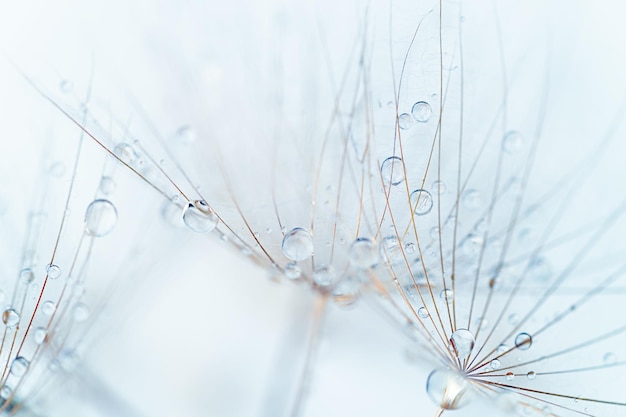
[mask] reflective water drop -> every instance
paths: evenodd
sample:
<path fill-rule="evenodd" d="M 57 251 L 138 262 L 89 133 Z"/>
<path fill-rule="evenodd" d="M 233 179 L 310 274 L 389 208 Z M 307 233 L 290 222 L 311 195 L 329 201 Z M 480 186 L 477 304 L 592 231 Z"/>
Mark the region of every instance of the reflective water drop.
<path fill-rule="evenodd" d="M 425 319 L 429 317 L 429 313 L 427 309 L 424 307 L 420 307 L 418 310 L 418 316 L 423 319 Z"/>
<path fill-rule="evenodd" d="M 317 285 L 321 287 L 327 287 L 333 285 L 336 281 L 336 274 L 335 270 L 332 266 L 328 265 L 323 265 L 318 267 L 313 271 L 312 278 Z"/>
<path fill-rule="evenodd" d="M 405 250 L 407 254 L 413 254 L 416 252 L 416 248 L 417 248 L 415 244 L 411 242 L 405 244 Z"/>
<path fill-rule="evenodd" d="M 448 369 L 436 369 L 428 376 L 426 389 L 429 396 L 434 403 L 439 407 L 445 410 L 452 410 L 460 408 L 468 404 L 474 394 L 470 382 L 461 374 L 455 371 Z"/>
<path fill-rule="evenodd" d="M 433 206 L 433 199 L 431 194 L 427 191 L 422 189 L 418 189 L 411 193 L 410 198 L 411 204 L 416 215 L 424 215 L 430 212 Z"/>
<path fill-rule="evenodd" d="M 450 343 L 450 347 L 453 352 L 458 359 L 463 360 L 469 357 L 473 349 L 475 344 L 475 340 L 473 334 L 469 330 L 465 329 L 459 329 L 452 333 L 449 341 Z"/>
<path fill-rule="evenodd" d="M 543 257 L 539 256 L 532 259 L 528 267 L 528 273 L 531 278 L 537 281 L 542 282 L 548 280 L 552 274 L 552 269 L 550 263 Z"/>
<path fill-rule="evenodd" d="M 189 145 L 195 141 L 196 135 L 193 129 L 189 126 L 184 125 L 180 127 L 176 132 L 176 140 L 180 143 L 184 145 Z"/>
<path fill-rule="evenodd" d="M 500 354 L 504 353 L 509 350 L 508 346 L 504 344 L 500 344 L 497 349 L 497 353 Z"/>
<path fill-rule="evenodd" d="M 114 228 L 117 222 L 118 216 L 117 210 L 113 204 L 109 201 L 104 199 L 97 199 L 90 203 L 87 208 L 84 219 L 85 229 L 88 234 L 95 237 L 101 237 L 110 233 Z"/>
<path fill-rule="evenodd" d="M 24 375 L 28 369 L 29 365 L 29 361 L 24 358 L 25 357 L 19 356 L 13 360 L 11 364 L 10 371 L 14 376 L 20 377 Z"/>
<path fill-rule="evenodd" d="M 402 247 L 396 236 L 390 235 L 383 238 L 380 245 L 380 249 L 381 253 L 384 258 L 388 263 L 392 264 L 403 261 Z"/>
<path fill-rule="evenodd" d="M 112 193 L 115 190 L 116 184 L 113 178 L 107 176 L 103 176 L 100 181 L 100 185 L 99 186 L 100 190 L 104 195 L 108 195 Z"/>
<path fill-rule="evenodd" d="M 49 264 L 48 266 L 47 264 L 46 270 L 47 274 L 50 279 L 55 279 L 59 278 L 61 274 L 61 270 L 59 266 L 53 264 Z"/>
<path fill-rule="evenodd" d="M 499 369 L 501 367 L 501 363 L 499 359 L 493 359 L 490 363 L 491 368 L 495 370 Z"/>
<path fill-rule="evenodd" d="M 314 251 L 313 239 L 310 232 L 304 228 L 295 227 L 285 235 L 282 241 L 282 250 L 285 257 L 296 262 L 304 260 L 312 256 Z"/>
<path fill-rule="evenodd" d="M 396 186 L 402 183 L 405 179 L 404 174 L 404 168 L 403 163 L 401 158 L 393 156 L 384 160 L 381 165 L 381 173 L 385 186 L 391 185 Z"/>
<path fill-rule="evenodd" d="M 206 233 L 215 229 L 219 220 L 217 216 L 205 201 L 201 200 L 197 200 L 192 203 L 191 201 L 184 207 L 182 216 L 184 224 L 191 230 L 197 233 Z"/>
<path fill-rule="evenodd" d="M 5 399 L 6 399 L 10 398 L 12 394 L 12 390 L 9 386 L 5 385 L 0 389 L 0 398 Z"/>
<path fill-rule="evenodd" d="M 398 124 L 400 128 L 400 129 L 405 130 L 409 129 L 412 125 L 413 124 L 413 120 L 411 116 L 407 113 L 403 113 L 398 116 Z"/>
<path fill-rule="evenodd" d="M 33 271 L 29 268 L 26 268 L 21 270 L 19 276 L 21 281 L 25 283 L 30 283 L 34 281 L 35 275 Z"/>
<path fill-rule="evenodd" d="M 506 152 L 512 154 L 519 152 L 523 145 L 523 140 L 521 134 L 517 131 L 508 131 L 504 136 L 502 140 L 502 149 Z"/>
<path fill-rule="evenodd" d="M 114 150 L 114 154 L 122 161 L 129 165 L 133 164 L 139 159 L 139 155 L 137 154 L 132 146 L 126 143 L 120 143 L 115 146 Z"/>
<path fill-rule="evenodd" d="M 86 321 L 89 316 L 89 311 L 88 307 L 84 304 L 83 303 L 79 303 L 75 305 L 73 309 L 72 316 L 75 322 L 81 322 Z"/>
<path fill-rule="evenodd" d="M 462 199 L 463 204 L 466 208 L 471 209 L 479 209 L 482 205 L 482 197 L 479 191 L 473 189 L 469 189 L 463 194 Z"/>
<path fill-rule="evenodd" d="M 298 266 L 296 262 L 290 262 L 285 266 L 284 273 L 287 278 L 293 280 L 300 278 L 302 271 L 300 267 Z"/>
<path fill-rule="evenodd" d="M 34 330 L 33 335 L 34 342 L 37 344 L 41 344 L 45 341 L 47 334 L 46 329 L 43 327 L 39 327 Z"/>
<path fill-rule="evenodd" d="M 430 118 L 432 113 L 432 109 L 429 103 L 424 101 L 418 101 L 412 106 L 411 113 L 412 116 L 417 122 L 424 123 L 428 122 Z"/>
<path fill-rule="evenodd" d="M 507 381 L 511 381 L 513 380 L 515 376 L 513 372 L 507 372 L 505 376 L 505 378 Z"/>
<path fill-rule="evenodd" d="M 345 307 L 353 305 L 357 300 L 360 294 L 360 288 L 361 284 L 357 277 L 350 275 L 348 275 L 341 278 L 337 284 L 333 289 L 332 294 L 334 302 L 340 306 Z"/>
<path fill-rule="evenodd" d="M 440 292 L 440 298 L 448 303 L 451 303 L 453 300 L 453 291 L 450 289 L 445 289 Z"/>
<path fill-rule="evenodd" d="M 378 249 L 375 243 L 371 239 L 365 238 L 357 238 L 351 245 L 349 253 L 349 259 L 351 264 L 359 268 L 366 269 L 375 267 L 378 261 Z"/>
<path fill-rule="evenodd" d="M 56 308 L 56 306 L 54 302 L 50 301 L 44 301 L 46 302 L 42 303 L 41 308 L 42 313 L 48 316 L 50 316 L 55 312 Z"/>
<path fill-rule="evenodd" d="M 524 332 L 518 334 L 515 339 L 515 343 L 516 347 L 520 350 L 526 350 L 530 348 L 532 344 L 532 338 L 530 334 Z"/>
<path fill-rule="evenodd" d="M 527 378 L 530 380 L 534 380 L 536 377 L 536 373 L 533 371 L 529 371 L 527 374 Z"/>
<path fill-rule="evenodd" d="M 437 180 L 432 183 L 432 187 L 431 188 L 434 194 L 444 195 L 447 190 L 447 186 L 445 182 L 443 181 Z"/>
<path fill-rule="evenodd" d="M 3 312 L 2 319 L 7 328 L 14 328 L 18 325 L 20 318 L 20 317 L 16 310 L 12 308 L 8 308 Z"/>
<path fill-rule="evenodd" d="M 466 236 L 463 240 L 461 244 L 461 249 L 465 255 L 470 256 L 475 256 L 479 254 L 483 245 L 484 241 L 483 236 L 473 233 Z"/>

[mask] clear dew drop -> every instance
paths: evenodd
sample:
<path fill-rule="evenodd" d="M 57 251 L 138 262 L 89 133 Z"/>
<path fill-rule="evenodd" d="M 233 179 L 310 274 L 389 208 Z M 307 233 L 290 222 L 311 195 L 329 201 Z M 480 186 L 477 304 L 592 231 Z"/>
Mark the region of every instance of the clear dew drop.
<path fill-rule="evenodd" d="M 72 316 L 73 320 L 76 322 L 83 322 L 87 320 L 89 316 L 89 310 L 87 306 L 83 303 L 78 303 L 73 307 Z"/>
<path fill-rule="evenodd" d="M 393 264 L 403 261 L 402 248 L 400 243 L 395 235 L 390 235 L 383 238 L 380 244 L 380 252 L 383 257 L 388 263 Z"/>
<path fill-rule="evenodd" d="M 335 283 L 337 278 L 335 270 L 331 265 L 321 265 L 323 266 L 316 267 L 312 274 L 312 278 L 315 284 L 321 287 L 327 287 L 331 286 Z"/>
<path fill-rule="evenodd" d="M 433 193 L 441 195 L 445 194 L 447 190 L 447 186 L 445 182 L 440 180 L 435 180 L 432 184 L 431 190 L 432 188 Z"/>
<path fill-rule="evenodd" d="M 515 343 L 516 347 L 520 350 L 528 350 L 532 345 L 532 337 L 529 333 L 522 332 L 517 335 L 515 339 Z"/>
<path fill-rule="evenodd" d="M 101 193 L 105 194 L 103 195 L 108 195 L 113 193 L 115 189 L 116 185 L 115 180 L 112 178 L 107 176 L 103 176 L 100 181 L 99 188 Z"/>
<path fill-rule="evenodd" d="M 118 219 L 118 215 L 116 207 L 109 200 L 103 199 L 97 199 L 89 204 L 86 210 L 84 220 L 86 232 L 90 235 L 96 237 L 102 237 L 107 235 L 113 231 Z"/>
<path fill-rule="evenodd" d="M 54 264 L 51 264 L 47 265 L 46 270 L 47 274 L 50 279 L 56 279 L 60 277 L 61 273 L 61 271 L 60 267 Z"/>
<path fill-rule="evenodd" d="M 493 359 L 490 363 L 491 368 L 495 370 L 499 369 L 501 366 L 501 361 L 498 359 Z"/>
<path fill-rule="evenodd" d="M 529 371 L 526 376 L 527 376 L 527 379 L 532 380 L 534 380 L 536 377 L 536 373 L 533 371 Z"/>
<path fill-rule="evenodd" d="M 19 277 L 21 282 L 26 283 L 28 284 L 33 282 L 35 278 L 35 275 L 31 268 L 25 268 L 20 271 Z"/>
<path fill-rule="evenodd" d="M 10 368 L 10 373 L 18 377 L 20 377 L 24 375 L 28 369 L 28 368 L 30 364 L 28 360 L 21 356 L 17 356 L 12 362 Z"/>
<path fill-rule="evenodd" d="M 407 130 L 411 127 L 413 123 L 413 119 L 410 114 L 406 113 L 403 113 L 398 116 L 398 126 L 403 130 Z"/>
<path fill-rule="evenodd" d="M 426 389 L 428 395 L 435 405 L 445 410 L 453 410 L 461 408 L 469 403 L 474 393 L 472 389 L 471 384 L 463 375 L 453 370 L 447 369 L 435 369 L 429 376 L 427 380 Z"/>
<path fill-rule="evenodd" d="M 46 315 L 50 316 L 55 312 L 56 308 L 56 306 L 54 302 L 50 301 L 45 301 L 41 306 L 41 312 Z"/>
<path fill-rule="evenodd" d="M 314 251 L 314 247 L 312 235 L 308 230 L 298 227 L 292 229 L 283 237 L 282 244 L 282 253 L 289 259 L 296 262 L 304 260 L 312 256 Z"/>
<path fill-rule="evenodd" d="M 508 381 L 512 381 L 513 380 L 515 376 L 513 372 L 507 372 L 505 375 L 505 379 Z"/>
<path fill-rule="evenodd" d="M 5 385 L 0 389 L 0 398 L 5 399 L 11 398 L 12 390 L 9 386 Z"/>
<path fill-rule="evenodd" d="M 434 202 L 432 196 L 428 191 L 421 189 L 417 189 L 411 193 L 410 198 L 411 204 L 416 215 L 423 215 L 427 214 L 431 211 Z"/>
<path fill-rule="evenodd" d="M 459 329 L 452 333 L 449 341 L 450 343 L 450 347 L 452 351 L 458 359 L 463 360 L 469 357 L 475 345 L 475 340 L 473 334 L 469 330 L 465 329 Z"/>
<path fill-rule="evenodd" d="M 287 278 L 291 280 L 295 280 L 300 278 L 302 274 L 302 270 L 301 269 L 296 262 L 290 262 L 285 266 L 284 273 Z"/>
<path fill-rule="evenodd" d="M 425 319 L 429 317 L 429 313 L 427 309 L 424 307 L 420 307 L 418 310 L 418 316 L 423 319 Z"/>
<path fill-rule="evenodd" d="M 74 86 L 73 82 L 69 80 L 63 80 L 59 83 L 59 87 L 62 93 L 69 93 L 73 91 Z"/>
<path fill-rule="evenodd" d="M 349 256 L 350 263 L 357 268 L 366 269 L 375 267 L 378 261 L 378 249 L 376 244 L 369 238 L 358 238 L 350 245 Z"/>
<path fill-rule="evenodd" d="M 479 208 L 483 205 L 482 197 L 479 191 L 474 189 L 469 189 L 463 194 L 462 198 L 462 202 L 465 207 L 469 209 L 474 210 Z"/>
<path fill-rule="evenodd" d="M 43 327 L 39 327 L 34 330 L 33 335 L 34 342 L 38 345 L 43 343 L 45 341 L 47 334 L 46 329 Z"/>
<path fill-rule="evenodd" d="M 115 146 L 114 150 L 114 154 L 122 161 L 129 165 L 132 165 L 139 160 L 139 156 L 131 145 L 126 143 L 120 143 Z"/>
<path fill-rule="evenodd" d="M 416 251 L 416 246 L 414 243 L 410 242 L 406 244 L 405 245 L 405 250 L 407 254 L 414 254 Z"/>
<path fill-rule="evenodd" d="M 404 169 L 402 159 L 396 156 L 392 156 L 384 160 L 381 165 L 381 174 L 384 183 L 387 187 L 390 183 L 392 186 L 396 186 L 402 183 L 405 179 L 404 174 Z"/>
<path fill-rule="evenodd" d="M 419 123 L 424 123 L 428 122 L 432 114 L 432 109 L 429 103 L 424 101 L 418 101 L 412 106 L 411 113 L 412 117 Z"/>
<path fill-rule="evenodd" d="M 512 130 L 506 133 L 502 140 L 502 148 L 505 152 L 510 154 L 514 154 L 520 151 L 523 145 L 523 140 L 521 134 L 517 131 Z"/>
<path fill-rule="evenodd" d="M 20 316 L 16 310 L 12 308 L 9 308 L 3 311 L 2 320 L 4 324 L 5 324 L 7 328 L 15 328 L 18 324 L 20 320 Z"/>
<path fill-rule="evenodd" d="M 497 353 L 500 354 L 502 354 L 509 350 L 509 348 L 508 346 L 504 344 L 500 344 L 497 349 Z"/>
<path fill-rule="evenodd" d="M 347 275 L 342 277 L 332 291 L 333 301 L 338 305 L 342 307 L 347 307 L 352 305 L 359 299 L 361 283 L 355 276 Z"/>
<path fill-rule="evenodd" d="M 453 300 L 453 291 L 450 289 L 445 289 L 440 292 L 440 299 L 448 303 L 451 303 Z"/>
<path fill-rule="evenodd" d="M 215 213 L 204 200 L 196 200 L 185 205 L 182 216 L 183 221 L 187 228 L 197 233 L 206 233 L 215 229 L 219 220 Z"/>

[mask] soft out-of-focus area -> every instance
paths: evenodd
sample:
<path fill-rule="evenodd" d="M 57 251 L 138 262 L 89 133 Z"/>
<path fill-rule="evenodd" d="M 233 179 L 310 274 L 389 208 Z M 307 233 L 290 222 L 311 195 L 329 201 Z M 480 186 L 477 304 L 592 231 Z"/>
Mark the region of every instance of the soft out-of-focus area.
<path fill-rule="evenodd" d="M 264 222 L 269 208 L 267 195 L 255 195 L 269 179 L 266 167 L 312 168 L 285 157 L 272 159 L 276 142 L 298 149 L 303 157 L 325 133 L 328 99 L 336 93 L 359 40 L 381 39 L 371 53 L 378 58 L 397 45 L 394 64 L 413 34 L 407 30 L 388 43 L 386 28 L 366 26 L 370 15 L 388 11 L 378 3 L 326 1 L 297 3 L 252 0 L 229 2 L 26 1 L 0 7 L 0 148 L 2 152 L 0 192 L 2 275 L 17 275 L 32 202 L 40 203 L 37 192 L 45 195 L 50 214 L 40 250 L 44 258 L 52 253 L 81 132 L 70 119 L 41 96 L 25 77 L 45 94 L 75 110 L 68 115 L 89 127 L 96 124 L 81 118 L 81 103 L 98 115 L 96 133 L 124 135 L 124 125 L 154 142 L 152 123 L 167 142 L 189 125 L 195 125 L 198 148 L 183 149 L 178 159 L 193 176 L 193 183 L 223 199 L 230 197 L 219 172 L 227 171 L 233 193 Z M 78 196 L 68 203 L 72 221 L 65 236 L 80 233 L 85 210 L 105 171 L 115 176 L 119 221 L 109 243 L 95 245 L 91 254 L 97 274 L 83 288 L 94 306 L 106 301 L 80 349 L 80 357 L 49 387 L 42 387 L 31 412 L 43 416 L 326 416 L 433 415 L 435 410 L 424 390 L 430 367 L 395 322 L 365 298 L 346 310 L 331 304 L 326 313 L 299 414 L 292 414 L 303 371 L 316 296 L 307 286 L 290 282 L 273 270 L 260 267 L 213 236 L 197 235 L 170 221 L 160 195 L 111 159 L 93 140 L 83 135 L 84 157 L 78 176 Z M 483 130 L 502 100 L 499 59 L 488 52 L 480 63 L 482 21 L 491 29 L 490 47 L 497 49 L 497 33 L 502 36 L 503 59 L 511 89 L 518 96 L 508 115 L 525 129 L 527 145 L 534 137 L 537 107 L 546 105 L 544 127 L 530 187 L 540 196 L 563 173 L 594 152 L 607 130 L 619 138 L 624 126 L 610 124 L 624 112 L 626 57 L 622 51 L 626 33 L 620 18 L 626 9 L 619 1 L 599 8 L 594 2 L 539 1 L 525 2 L 462 2 L 467 32 L 445 34 L 463 37 L 468 71 L 465 76 L 468 126 Z M 622 201 L 623 143 L 618 139 L 595 160 L 592 180 L 564 212 L 558 236 L 568 236 L 571 224 L 594 225 Z M 622 257 L 614 243 L 623 229 L 614 228 L 593 247 L 587 270 Z M 422 65 L 406 89 L 430 93 L 438 89 L 432 70 L 438 68 L 429 48 L 424 48 Z M 411 1 L 393 1 L 393 16 L 409 29 L 425 15 L 436 16 L 437 2 L 413 10 Z M 61 240 L 65 265 L 71 264 L 75 240 Z M 427 23 L 416 42 L 433 42 L 438 33 Z M 372 88 L 380 94 L 392 80 L 371 80 Z M 375 104 L 388 110 L 393 88 Z M 564 263 L 559 248 L 551 259 L 555 270 Z M 277 178 L 288 189 L 303 178 Z M 387 63 L 372 63 L 373 74 L 386 72 Z M 218 167 L 213 158 L 222 152 L 224 167 Z M 543 228 L 550 218 L 540 215 L 536 222 Z M 590 207 L 599 214 L 597 219 L 586 217 Z M 585 284 L 585 273 L 573 285 Z M 485 414 L 479 400 L 475 412 Z M 270 243 L 277 251 L 280 240 Z M 36 264 L 43 272 L 46 261 Z"/>

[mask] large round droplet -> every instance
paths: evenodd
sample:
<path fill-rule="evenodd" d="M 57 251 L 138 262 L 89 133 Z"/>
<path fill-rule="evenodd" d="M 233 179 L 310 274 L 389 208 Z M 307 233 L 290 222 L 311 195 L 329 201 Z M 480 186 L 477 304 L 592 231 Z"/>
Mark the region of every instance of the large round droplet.
<path fill-rule="evenodd" d="M 56 308 L 56 304 L 52 301 L 46 301 L 42 303 L 41 308 L 41 312 L 45 315 L 50 316 L 55 313 Z"/>
<path fill-rule="evenodd" d="M 60 267 L 54 264 L 50 264 L 46 266 L 46 272 L 49 278 L 51 279 L 55 279 L 59 278 L 61 274 L 61 270 Z"/>
<path fill-rule="evenodd" d="M 31 268 L 26 268 L 21 270 L 19 276 L 21 281 L 25 283 L 30 283 L 34 281 L 35 277 L 35 275 Z"/>
<path fill-rule="evenodd" d="M 24 358 L 25 357 L 19 356 L 12 361 L 10 369 L 11 374 L 16 375 L 14 376 L 20 377 L 24 375 L 28 369 L 29 365 L 29 361 Z"/>
<path fill-rule="evenodd" d="M 38 345 L 41 344 L 45 341 L 47 334 L 46 328 L 44 327 L 39 327 L 34 330 L 33 335 L 34 342 Z"/>
<path fill-rule="evenodd" d="M 418 101 L 413 105 L 411 110 L 411 114 L 417 122 L 424 123 L 428 122 L 430 118 L 432 113 L 432 109 L 429 103 L 424 101 Z"/>
<path fill-rule="evenodd" d="M 517 153 L 521 149 L 523 144 L 523 140 L 521 134 L 517 131 L 508 131 L 504 136 L 502 142 L 502 147 L 505 152 L 512 154 Z"/>
<path fill-rule="evenodd" d="M 464 360 L 469 357 L 475 345 L 475 340 L 473 334 L 469 330 L 465 329 L 459 329 L 452 333 L 449 341 L 450 343 L 450 348 L 457 358 L 461 360 Z"/>
<path fill-rule="evenodd" d="M 20 317 L 16 310 L 12 308 L 5 309 L 2 315 L 2 320 L 8 329 L 9 328 L 14 328 L 18 325 L 20 318 Z"/>
<path fill-rule="evenodd" d="M 96 237 L 101 237 L 110 233 L 114 228 L 117 222 L 118 216 L 117 209 L 110 201 L 103 199 L 97 199 L 90 203 L 87 208 L 84 219 L 86 232 L 90 235 Z"/>
<path fill-rule="evenodd" d="M 328 287 L 333 285 L 336 281 L 337 276 L 334 268 L 330 265 L 323 265 L 318 267 L 313 271 L 312 278 L 317 285 L 321 287 Z"/>
<path fill-rule="evenodd" d="M 217 225 L 219 220 L 217 216 L 205 201 L 201 200 L 197 200 L 189 203 L 183 208 L 183 223 L 191 230 L 198 233 L 206 233 L 212 231 Z"/>
<path fill-rule="evenodd" d="M 407 113 L 403 113 L 398 116 L 398 124 L 400 128 L 400 129 L 405 130 L 409 129 L 412 125 L 413 124 L 413 120 L 411 116 Z"/>
<path fill-rule="evenodd" d="M 404 174 L 404 169 L 402 159 L 396 156 L 392 156 L 384 160 L 381 165 L 381 174 L 384 183 L 387 187 L 390 183 L 392 186 L 396 186 L 402 183 L 405 179 Z"/>
<path fill-rule="evenodd" d="M 378 261 L 378 249 L 375 243 L 371 239 L 365 238 L 357 238 L 351 245 L 349 255 L 349 259 L 351 264 L 359 268 L 366 269 L 375 267 Z"/>
<path fill-rule="evenodd" d="M 410 196 L 411 205 L 416 215 L 424 215 L 430 212 L 433 206 L 433 199 L 431 194 L 427 190 L 419 189 L 412 192 Z"/>
<path fill-rule="evenodd" d="M 446 410 L 452 410 L 460 408 L 468 404 L 471 400 L 474 393 L 471 384 L 465 376 L 451 369 L 435 369 L 428 377 L 426 388 L 428 394 L 432 401 L 439 407 Z"/>
<path fill-rule="evenodd" d="M 284 273 L 286 277 L 292 280 L 294 280 L 298 279 L 302 275 L 302 271 L 300 267 L 296 262 L 290 262 L 285 266 Z"/>
<path fill-rule="evenodd" d="M 529 334 L 524 332 L 518 334 L 515 339 L 515 343 L 516 347 L 520 350 L 526 350 L 530 348 L 532 344 L 532 336 Z"/>
<path fill-rule="evenodd" d="M 304 228 L 295 227 L 285 235 L 282 242 L 282 250 L 285 257 L 296 262 L 304 260 L 312 256 L 314 249 L 313 239 L 310 232 Z"/>

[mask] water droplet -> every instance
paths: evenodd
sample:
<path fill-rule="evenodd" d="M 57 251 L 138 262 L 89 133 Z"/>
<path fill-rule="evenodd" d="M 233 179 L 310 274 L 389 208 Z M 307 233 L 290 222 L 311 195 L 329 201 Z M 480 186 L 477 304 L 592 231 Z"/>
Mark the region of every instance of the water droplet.
<path fill-rule="evenodd" d="M 184 224 L 191 230 L 198 233 L 206 233 L 215 229 L 219 220 L 217 216 L 205 201 L 201 200 L 197 200 L 192 203 L 191 201 L 184 207 L 182 216 Z"/>
<path fill-rule="evenodd" d="M 614 353 L 610 352 L 607 352 L 603 357 L 603 359 L 604 363 L 609 364 L 613 364 L 617 362 L 617 357 Z"/>
<path fill-rule="evenodd" d="M 475 256 L 479 254 L 484 242 L 483 236 L 476 234 L 472 233 L 472 234 L 467 235 L 461 244 L 461 249 L 465 255 L 470 256 Z"/>
<path fill-rule="evenodd" d="M 497 349 L 497 353 L 500 354 L 504 353 L 509 350 L 508 346 L 504 344 L 500 344 Z"/>
<path fill-rule="evenodd" d="M 530 334 L 524 332 L 518 334 L 515 339 L 515 343 L 516 347 L 520 350 L 527 350 L 531 347 L 532 343 L 532 338 Z"/>
<path fill-rule="evenodd" d="M 396 236 L 390 235 L 383 238 L 380 245 L 380 249 L 381 253 L 384 258 L 388 263 L 393 264 L 399 262 L 403 260 L 402 248 Z"/>
<path fill-rule="evenodd" d="M 536 373 L 533 371 L 529 371 L 527 374 L 527 379 L 532 380 L 534 380 L 536 377 Z"/>
<path fill-rule="evenodd" d="M 180 143 L 184 145 L 189 145 L 195 141 L 196 137 L 194 130 L 189 126 L 181 126 L 176 132 L 176 140 Z"/>
<path fill-rule="evenodd" d="M 505 376 L 505 378 L 507 381 L 511 381 L 513 380 L 515 376 L 513 372 L 507 372 Z"/>
<path fill-rule="evenodd" d="M 0 398 L 5 399 L 11 398 L 12 390 L 9 386 L 5 385 L 0 389 Z"/>
<path fill-rule="evenodd" d="M 411 242 L 405 244 L 405 250 L 407 254 L 413 254 L 416 252 L 416 248 L 417 248 L 415 244 Z"/>
<path fill-rule="evenodd" d="M 412 106 L 411 113 L 412 116 L 417 122 L 424 123 L 428 122 L 430 118 L 432 113 L 432 109 L 429 103 L 422 101 L 418 101 Z"/>
<path fill-rule="evenodd" d="M 359 297 L 361 283 L 357 278 L 351 275 L 348 275 L 341 278 L 337 284 L 333 289 L 332 293 L 334 302 L 339 306 L 346 307 L 353 305 Z"/>
<path fill-rule="evenodd" d="M 398 116 L 398 124 L 400 128 L 400 129 L 405 130 L 409 129 L 412 125 L 413 124 L 413 120 L 410 114 L 406 113 L 403 113 Z"/>
<path fill-rule="evenodd" d="M 118 217 L 117 210 L 113 204 L 109 201 L 104 199 L 97 199 L 90 203 L 87 208 L 84 219 L 85 229 L 88 234 L 95 237 L 103 237 L 110 233 L 114 228 L 117 222 Z"/>
<path fill-rule="evenodd" d="M 10 371 L 14 376 L 20 377 L 24 375 L 28 369 L 29 365 L 29 361 L 24 358 L 25 357 L 19 356 L 13 360 L 11 364 Z"/>
<path fill-rule="evenodd" d="M 290 262 L 285 266 L 284 273 L 287 278 L 293 280 L 300 278 L 302 271 L 300 267 L 298 266 L 296 262 Z"/>
<path fill-rule="evenodd" d="M 66 171 L 65 165 L 61 162 L 55 162 L 49 167 L 48 171 L 52 176 L 57 177 L 62 177 L 65 173 L 65 169 Z"/>
<path fill-rule="evenodd" d="M 378 249 L 375 243 L 370 238 L 357 238 L 352 244 L 350 248 L 349 255 L 350 263 L 359 268 L 366 269 L 375 267 L 378 261 Z"/>
<path fill-rule="evenodd" d="M 139 158 L 139 156 L 131 145 L 126 143 L 120 143 L 115 146 L 114 150 L 114 154 L 122 161 L 129 165 L 133 165 Z"/>
<path fill-rule="evenodd" d="M 440 292 L 440 298 L 448 303 L 451 303 L 453 300 L 453 291 L 450 289 L 445 289 Z"/>
<path fill-rule="evenodd" d="M 282 250 L 284 255 L 289 259 L 296 262 L 304 260 L 312 256 L 314 251 L 313 239 L 309 231 L 300 227 L 296 227 L 289 231 L 284 237 L 282 241 Z"/>
<path fill-rule="evenodd" d="M 2 319 L 7 328 L 14 328 L 18 325 L 20 318 L 20 317 L 16 310 L 12 308 L 8 308 L 3 312 Z"/>
<path fill-rule="evenodd" d="M 35 343 L 39 345 L 40 344 L 41 344 L 45 341 L 47 334 L 46 329 L 43 327 L 39 327 L 34 330 L 33 337 Z"/>
<path fill-rule="evenodd" d="M 513 313 L 508 316 L 508 320 L 511 325 L 517 325 L 519 322 L 519 317 L 517 314 Z"/>
<path fill-rule="evenodd" d="M 313 271 L 312 278 L 317 285 L 321 287 L 326 287 L 330 286 L 334 284 L 336 280 L 336 275 L 335 270 L 332 266 L 328 265 L 323 265 L 318 267 Z"/>
<path fill-rule="evenodd" d="M 381 165 L 381 173 L 385 186 L 391 185 L 396 186 L 402 183 L 405 179 L 404 174 L 404 168 L 403 163 L 401 158 L 393 156 L 384 160 Z"/>
<path fill-rule="evenodd" d="M 412 192 L 410 196 L 410 201 L 416 215 L 424 215 L 430 212 L 433 206 L 433 199 L 431 194 L 427 190 L 419 189 Z"/>
<path fill-rule="evenodd" d="M 423 319 L 425 319 L 429 317 L 429 313 L 427 309 L 424 307 L 420 307 L 418 310 L 418 316 Z"/>
<path fill-rule="evenodd" d="M 112 193 L 115 190 L 116 184 L 113 178 L 107 176 L 103 176 L 100 181 L 100 185 L 99 186 L 100 190 L 104 195 L 108 195 Z"/>
<path fill-rule="evenodd" d="M 512 154 L 519 152 L 523 145 L 523 140 L 521 134 L 517 131 L 512 130 L 506 133 L 503 138 L 502 143 L 502 147 L 505 152 Z"/>
<path fill-rule="evenodd" d="M 528 267 L 528 273 L 531 278 L 537 281 L 542 282 L 548 280 L 552 274 L 552 270 L 549 262 L 543 257 L 539 256 L 532 259 Z"/>
<path fill-rule="evenodd" d="M 54 264 L 51 264 L 47 265 L 46 270 L 47 274 L 50 279 L 56 279 L 60 277 L 61 273 L 61 271 L 60 267 Z"/>
<path fill-rule="evenodd" d="M 495 370 L 499 369 L 501 367 L 501 363 L 499 359 L 493 359 L 490 363 L 491 368 Z"/>
<path fill-rule="evenodd" d="M 475 340 L 473 334 L 469 330 L 465 329 L 459 329 L 452 333 L 449 341 L 450 343 L 450 347 L 453 352 L 458 359 L 463 360 L 469 357 L 473 349 L 475 344 Z"/>
<path fill-rule="evenodd" d="M 435 193 L 441 195 L 445 194 L 447 190 L 447 186 L 445 182 L 443 181 L 437 180 L 432 183 L 432 187 L 433 193 Z"/>
<path fill-rule="evenodd" d="M 426 389 L 429 396 L 434 403 L 439 407 L 446 410 L 452 410 L 460 408 L 466 405 L 470 402 L 473 395 L 473 391 L 470 383 L 465 376 L 455 371 L 448 369 L 436 369 L 428 376 Z"/>
<path fill-rule="evenodd" d="M 34 281 L 35 275 L 33 271 L 29 268 L 25 268 L 20 271 L 19 278 L 20 276 L 20 281 L 26 283 L 30 283 Z"/>
<path fill-rule="evenodd" d="M 482 197 L 479 191 L 473 189 L 469 189 L 463 194 L 462 201 L 465 207 L 472 210 L 480 208 L 482 205 Z"/>
<path fill-rule="evenodd" d="M 60 90 L 64 93 L 68 93 L 72 91 L 74 87 L 73 82 L 69 80 L 62 80 L 59 85 Z"/>
<path fill-rule="evenodd" d="M 79 303 L 74 306 L 73 311 L 73 318 L 75 322 L 84 322 L 89 316 L 89 311 L 88 307 L 84 304 L 83 303 Z"/>
<path fill-rule="evenodd" d="M 50 301 L 44 301 L 46 302 L 42 303 L 41 309 L 42 313 L 48 316 L 50 316 L 55 312 L 56 308 L 56 306 L 54 302 Z"/>

